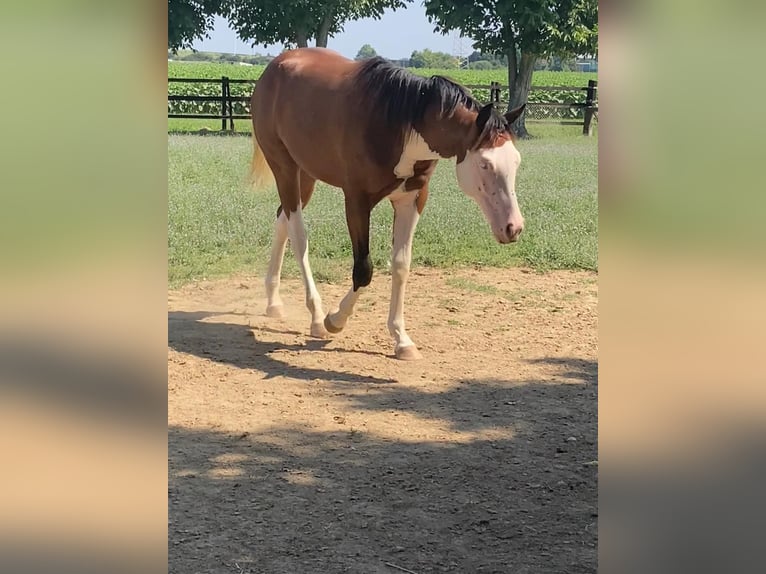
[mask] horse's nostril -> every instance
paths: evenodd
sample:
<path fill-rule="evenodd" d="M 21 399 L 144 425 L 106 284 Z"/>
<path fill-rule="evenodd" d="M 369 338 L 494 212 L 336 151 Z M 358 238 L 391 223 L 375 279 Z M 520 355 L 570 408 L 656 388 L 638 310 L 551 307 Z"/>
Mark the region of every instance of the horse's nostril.
<path fill-rule="evenodd" d="M 508 224 L 505 230 L 507 238 L 511 241 L 515 241 L 520 234 L 522 230 L 522 226 L 517 226 L 513 224 Z"/>

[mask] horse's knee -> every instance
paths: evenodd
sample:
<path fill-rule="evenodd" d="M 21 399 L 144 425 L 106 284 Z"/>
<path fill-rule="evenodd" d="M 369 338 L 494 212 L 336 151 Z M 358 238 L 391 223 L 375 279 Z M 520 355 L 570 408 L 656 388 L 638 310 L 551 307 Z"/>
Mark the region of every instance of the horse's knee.
<path fill-rule="evenodd" d="M 391 263 L 391 271 L 392 277 L 400 281 L 405 281 L 408 277 L 410 266 L 410 261 L 404 258 L 394 257 Z"/>
<path fill-rule="evenodd" d="M 373 272 L 373 268 L 370 257 L 368 256 L 355 262 L 353 270 L 353 290 L 356 291 L 361 287 L 365 287 L 369 285 L 371 281 Z"/>

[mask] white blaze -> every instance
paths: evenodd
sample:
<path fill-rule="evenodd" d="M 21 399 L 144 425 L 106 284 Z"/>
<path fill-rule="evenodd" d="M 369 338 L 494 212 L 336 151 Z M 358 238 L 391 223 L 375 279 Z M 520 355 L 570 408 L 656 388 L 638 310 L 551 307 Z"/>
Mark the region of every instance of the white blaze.
<path fill-rule="evenodd" d="M 521 161 L 520 155 L 512 141 L 508 140 L 501 146 L 468 152 L 463 161 L 456 165 L 458 182 L 463 192 L 478 203 L 498 240 L 506 243 L 508 239 L 506 231 L 509 225 L 514 229 L 522 229 L 524 222 L 518 203 L 515 190 L 516 174 Z"/>

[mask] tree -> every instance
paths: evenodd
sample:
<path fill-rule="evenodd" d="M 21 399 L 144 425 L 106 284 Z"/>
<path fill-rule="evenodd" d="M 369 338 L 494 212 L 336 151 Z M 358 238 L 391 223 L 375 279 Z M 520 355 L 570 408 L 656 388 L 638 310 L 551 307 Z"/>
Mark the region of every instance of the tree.
<path fill-rule="evenodd" d="M 355 58 L 357 60 L 361 60 L 371 58 L 377 56 L 377 53 L 373 47 L 368 44 L 364 44 L 360 49 L 357 54 Z"/>
<path fill-rule="evenodd" d="M 314 39 L 317 47 L 327 47 L 328 38 L 342 31 L 345 22 L 367 17 L 379 19 L 386 8 L 398 9 L 412 0 L 222 0 L 231 26 L 241 40 L 252 42 L 252 46 L 282 43 L 290 47 L 307 47 L 309 39 Z"/>
<path fill-rule="evenodd" d="M 456 58 L 449 54 L 441 52 L 434 52 L 429 49 L 425 49 L 421 51 L 414 51 L 410 57 L 409 66 L 416 68 L 433 68 L 450 69 L 458 67 L 458 62 Z"/>
<path fill-rule="evenodd" d="M 489 61 L 485 60 L 478 60 L 469 64 L 469 69 L 482 70 L 489 70 L 494 68 L 493 63 Z"/>
<path fill-rule="evenodd" d="M 508 63 L 506 55 L 499 56 L 495 54 L 485 54 L 478 51 L 474 51 L 467 58 L 469 63 L 484 61 L 491 63 L 493 68 L 506 67 Z"/>
<path fill-rule="evenodd" d="M 598 0 L 484 0 L 480 3 L 473 0 L 424 0 L 427 16 L 436 27 L 436 31 L 445 34 L 453 30 L 459 30 L 474 41 L 473 47 L 481 52 L 508 56 L 508 81 L 510 90 L 509 109 L 517 107 L 527 101 L 535 63 L 538 58 L 555 55 L 564 56 L 597 52 L 598 32 Z M 529 137 L 525 123 L 525 113 L 512 126 L 520 137 Z"/>
<path fill-rule="evenodd" d="M 215 15 L 220 14 L 222 0 L 168 0 L 168 48 L 174 53 L 183 48 L 190 48 L 195 40 L 209 37 L 208 31 L 212 29 Z"/>

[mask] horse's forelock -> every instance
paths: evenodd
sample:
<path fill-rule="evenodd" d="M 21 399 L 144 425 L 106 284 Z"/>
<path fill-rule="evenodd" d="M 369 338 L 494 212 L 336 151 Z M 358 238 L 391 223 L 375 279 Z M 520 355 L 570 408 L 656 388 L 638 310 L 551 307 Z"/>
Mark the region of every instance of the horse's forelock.
<path fill-rule="evenodd" d="M 497 147 L 503 144 L 509 140 L 515 141 L 515 137 L 503 116 L 493 109 L 488 119 L 483 126 L 472 147 L 474 149 L 483 149 Z"/>

